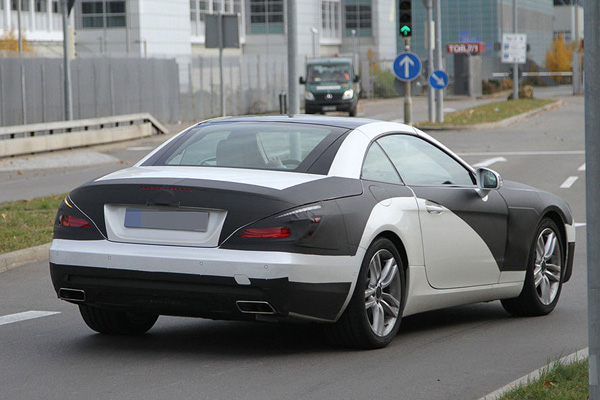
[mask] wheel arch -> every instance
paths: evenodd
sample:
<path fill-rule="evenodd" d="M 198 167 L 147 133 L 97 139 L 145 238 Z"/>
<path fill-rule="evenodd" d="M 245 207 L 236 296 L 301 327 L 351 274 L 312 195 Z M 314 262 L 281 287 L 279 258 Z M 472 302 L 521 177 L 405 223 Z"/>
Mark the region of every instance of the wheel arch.
<path fill-rule="evenodd" d="M 573 249 L 569 246 L 568 237 L 565 224 L 566 224 L 566 220 L 561 213 L 554 209 L 550 209 L 545 211 L 540 221 L 544 219 L 544 218 L 548 218 L 554 222 L 557 226 L 559 230 L 561 237 L 563 245 L 564 270 L 563 279 L 563 284 L 569 281 L 571 277 L 573 269 L 572 267 L 573 263 Z"/>
<path fill-rule="evenodd" d="M 409 265 L 407 252 L 405 247 L 401 239 L 396 233 L 392 231 L 387 230 L 379 233 L 371 242 L 372 243 L 379 238 L 385 238 L 389 240 L 394 244 L 400 255 L 403 266 L 405 273 L 408 269 L 408 265 Z"/>

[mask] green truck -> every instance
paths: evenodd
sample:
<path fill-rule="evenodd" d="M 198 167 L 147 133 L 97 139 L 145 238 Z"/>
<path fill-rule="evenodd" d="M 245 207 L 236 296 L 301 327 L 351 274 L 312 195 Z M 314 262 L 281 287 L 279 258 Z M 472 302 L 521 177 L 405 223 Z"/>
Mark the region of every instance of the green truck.
<path fill-rule="evenodd" d="M 305 85 L 305 111 L 307 114 L 324 113 L 328 111 L 341 111 L 348 112 L 350 116 L 356 116 L 360 87 L 359 85 L 360 79 L 359 75 L 355 73 L 354 65 L 351 57 L 330 57 L 328 58 L 316 58 L 307 60 L 306 80 L 304 77 L 300 77 L 299 83 Z"/>

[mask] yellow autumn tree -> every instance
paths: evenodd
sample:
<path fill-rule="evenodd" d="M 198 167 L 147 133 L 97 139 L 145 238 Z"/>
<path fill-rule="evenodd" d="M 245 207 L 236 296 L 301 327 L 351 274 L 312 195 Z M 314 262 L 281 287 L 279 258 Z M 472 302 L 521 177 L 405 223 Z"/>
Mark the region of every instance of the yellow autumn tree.
<path fill-rule="evenodd" d="M 570 72 L 572 69 L 571 65 L 572 51 L 564 42 L 562 34 L 553 40 L 550 50 L 546 54 L 546 64 L 549 72 Z M 553 77 L 556 82 L 560 81 L 562 77 Z"/>
<path fill-rule="evenodd" d="M 0 36 L 0 51 L 18 52 L 19 48 L 18 37 L 13 28 L 11 30 L 7 32 Z M 23 40 L 23 52 L 32 51 L 28 43 L 24 37 Z"/>

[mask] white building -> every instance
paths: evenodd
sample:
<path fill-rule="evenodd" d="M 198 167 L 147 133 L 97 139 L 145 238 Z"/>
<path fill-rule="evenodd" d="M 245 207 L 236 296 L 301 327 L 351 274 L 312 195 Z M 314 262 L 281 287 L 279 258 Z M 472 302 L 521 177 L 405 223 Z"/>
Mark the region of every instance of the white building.
<path fill-rule="evenodd" d="M 202 54 L 210 50 L 205 49 L 205 14 L 223 12 L 238 14 L 242 52 L 261 54 L 285 54 L 287 46 L 286 0 L 76 0 L 74 8 L 75 42 L 77 55 L 95 55 L 164 57 Z M 356 52 L 363 55 L 368 51 L 376 58 L 393 58 L 396 54 L 396 0 L 297 0 L 297 21 L 298 51 L 300 56 L 325 55 Z M 22 32 L 37 56 L 61 56 L 62 28 L 59 0 L 22 0 Z M 17 0 L 0 0 L 0 35 L 17 28 Z"/>
<path fill-rule="evenodd" d="M 21 24 L 23 37 L 25 38 L 36 56 L 45 57 L 57 57 L 62 56 L 62 45 L 63 39 L 62 16 L 60 12 L 60 5 L 58 0 L 21 0 Z M 4 36 L 12 31 L 16 38 L 18 30 L 18 0 L 0 0 L 0 35 Z"/>
<path fill-rule="evenodd" d="M 584 37 L 584 12 L 583 5 L 577 1 L 569 0 L 554 0 L 554 18 L 553 33 L 555 38 L 562 34 L 563 36 L 563 40 L 567 43 L 575 42 L 575 41 Z"/>

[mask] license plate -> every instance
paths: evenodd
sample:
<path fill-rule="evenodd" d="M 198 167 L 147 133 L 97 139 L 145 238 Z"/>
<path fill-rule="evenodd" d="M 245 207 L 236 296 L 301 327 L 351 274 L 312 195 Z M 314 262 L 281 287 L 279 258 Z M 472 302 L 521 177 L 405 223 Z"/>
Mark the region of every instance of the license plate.
<path fill-rule="evenodd" d="M 124 226 L 128 228 L 171 230 L 202 232 L 206 232 L 208 225 L 208 212 L 196 211 L 147 209 L 139 208 L 126 208 Z"/>
<path fill-rule="evenodd" d="M 334 111 L 336 110 L 336 106 L 323 106 L 322 109 L 324 111 Z"/>

